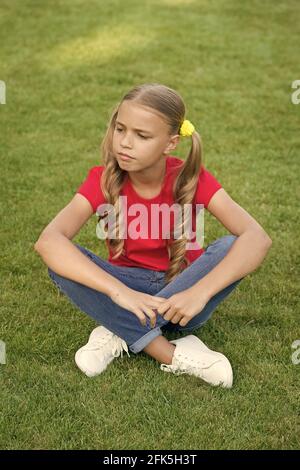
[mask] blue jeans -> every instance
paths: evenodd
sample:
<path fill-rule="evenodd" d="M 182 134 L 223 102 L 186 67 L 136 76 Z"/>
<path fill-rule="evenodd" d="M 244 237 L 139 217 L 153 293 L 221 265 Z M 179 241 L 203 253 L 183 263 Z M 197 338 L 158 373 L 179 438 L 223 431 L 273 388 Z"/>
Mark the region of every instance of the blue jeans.
<path fill-rule="evenodd" d="M 72 280 L 63 277 L 48 268 L 49 276 L 62 293 L 66 295 L 72 303 L 99 323 L 118 336 L 125 340 L 132 352 L 139 353 L 156 337 L 160 335 L 165 331 L 180 332 L 191 331 L 200 327 L 208 320 L 219 303 L 226 298 L 243 278 L 236 281 L 225 288 L 212 297 L 201 312 L 195 316 L 184 327 L 164 319 L 161 315 L 157 315 L 156 326 L 152 329 L 148 316 L 144 327 L 136 315 L 130 311 L 123 308 L 111 300 L 110 296 Z M 141 292 L 160 297 L 168 298 L 177 293 L 189 288 L 211 271 L 225 256 L 237 237 L 233 235 L 227 235 L 218 239 L 209 245 L 201 256 L 195 260 L 171 282 L 165 283 L 165 271 L 156 271 L 143 268 L 117 266 L 99 257 L 79 244 L 75 244 L 81 252 L 91 259 L 94 263 L 132 289 Z"/>

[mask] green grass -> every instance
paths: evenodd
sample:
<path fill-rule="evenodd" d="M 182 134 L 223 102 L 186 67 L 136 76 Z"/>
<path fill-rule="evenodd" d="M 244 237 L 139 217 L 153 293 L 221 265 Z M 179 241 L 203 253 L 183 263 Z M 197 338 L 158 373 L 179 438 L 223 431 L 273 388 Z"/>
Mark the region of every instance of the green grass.
<path fill-rule="evenodd" d="M 292 342 L 300 338 L 299 315 L 299 193 L 300 107 L 291 103 L 291 83 L 299 78 L 299 22 L 300 6 L 298 0 L 241 2 L 237 0 L 176 1 L 166 0 L 62 1 L 2 0 L 0 7 L 0 79 L 7 83 L 7 104 L 0 106 L 1 168 L 1 313 L 0 338 L 7 343 L 7 365 L 0 365 L 0 449 L 17 449 L 292 449 L 299 448 L 299 365 L 291 364 Z M 158 363 L 143 353 L 115 360 L 103 375 L 89 380 L 75 366 L 74 353 L 86 340 L 95 323 L 77 309 L 55 289 L 47 275 L 46 267 L 32 247 L 44 227 L 71 198 L 91 167 L 99 163 L 99 147 L 110 112 L 124 93 L 136 84 L 151 81 L 161 82 L 178 90 L 187 104 L 187 116 L 196 126 L 203 138 L 206 166 L 221 182 L 229 194 L 258 220 L 273 239 L 273 246 L 262 266 L 244 280 L 230 297 L 218 307 L 211 320 L 197 335 L 212 348 L 224 352 L 233 363 L 235 379 L 232 390 L 211 387 L 192 376 L 176 376 L 160 371 Z M 91 219 L 74 240 L 104 257 L 108 253 L 95 237 L 95 220 Z M 208 213 L 205 220 L 206 244 L 228 232 Z M 184 157 L 189 147 L 183 142 L 174 155 Z"/>

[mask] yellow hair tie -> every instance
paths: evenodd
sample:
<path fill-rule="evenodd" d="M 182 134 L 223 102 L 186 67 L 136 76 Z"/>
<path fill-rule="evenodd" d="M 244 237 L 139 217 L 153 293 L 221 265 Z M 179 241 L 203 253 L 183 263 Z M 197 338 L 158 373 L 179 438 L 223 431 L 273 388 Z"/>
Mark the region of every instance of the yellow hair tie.
<path fill-rule="evenodd" d="M 179 130 L 180 135 L 184 137 L 187 136 L 191 136 L 195 129 L 195 128 L 192 123 L 188 120 L 184 120 L 180 128 L 180 132 Z"/>

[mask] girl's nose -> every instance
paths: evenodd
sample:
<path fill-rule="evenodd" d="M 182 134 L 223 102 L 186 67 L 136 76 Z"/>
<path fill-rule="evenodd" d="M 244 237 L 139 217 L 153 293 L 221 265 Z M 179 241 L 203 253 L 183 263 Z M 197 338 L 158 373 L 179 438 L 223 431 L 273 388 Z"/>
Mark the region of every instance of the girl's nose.
<path fill-rule="evenodd" d="M 132 145 L 131 138 L 127 135 L 125 135 L 121 140 L 121 145 L 125 147 L 131 147 Z"/>

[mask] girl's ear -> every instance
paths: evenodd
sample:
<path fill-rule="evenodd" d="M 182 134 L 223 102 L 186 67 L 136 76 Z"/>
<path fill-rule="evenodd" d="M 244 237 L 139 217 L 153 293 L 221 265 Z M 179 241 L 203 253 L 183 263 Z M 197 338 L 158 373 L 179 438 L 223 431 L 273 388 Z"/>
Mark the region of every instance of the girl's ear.
<path fill-rule="evenodd" d="M 180 135 L 175 135 L 173 136 L 172 136 L 168 144 L 163 153 L 166 154 L 173 150 L 175 150 L 180 140 Z"/>

